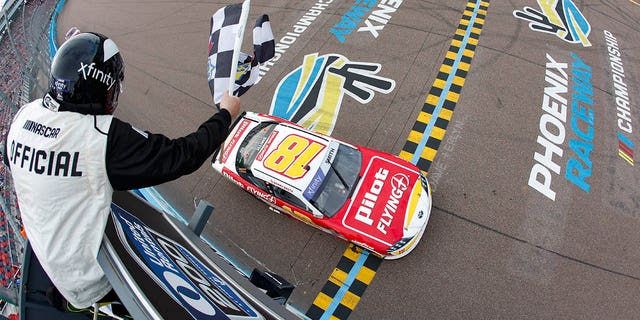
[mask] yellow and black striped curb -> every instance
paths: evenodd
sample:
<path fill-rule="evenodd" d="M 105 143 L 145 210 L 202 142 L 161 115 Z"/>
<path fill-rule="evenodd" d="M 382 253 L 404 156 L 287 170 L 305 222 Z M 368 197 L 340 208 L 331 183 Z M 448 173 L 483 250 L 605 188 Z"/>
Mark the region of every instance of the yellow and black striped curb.
<path fill-rule="evenodd" d="M 469 1 L 464 12 L 444 60 L 433 85 L 428 94 L 422 109 L 408 137 L 405 145 L 398 156 L 417 165 L 422 171 L 427 172 L 436 155 L 437 151 L 444 136 L 456 105 L 458 101 L 476 49 L 488 7 L 490 1 Z"/>
<path fill-rule="evenodd" d="M 347 319 L 360 300 L 365 290 L 371 282 L 382 260 L 368 251 L 360 248 L 351 243 L 344 253 L 339 262 L 306 314 L 311 319 Z"/>

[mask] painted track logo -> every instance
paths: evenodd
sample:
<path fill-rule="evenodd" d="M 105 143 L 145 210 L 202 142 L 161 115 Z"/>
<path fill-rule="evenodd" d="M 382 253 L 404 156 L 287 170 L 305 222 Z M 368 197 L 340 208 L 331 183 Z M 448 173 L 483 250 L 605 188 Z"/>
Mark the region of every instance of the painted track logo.
<path fill-rule="evenodd" d="M 284 77 L 279 84 L 274 95 L 269 114 L 287 119 L 311 130 L 325 134 L 330 135 L 335 125 L 344 94 L 348 95 L 363 104 L 369 103 L 377 92 L 386 94 L 391 92 L 395 87 L 395 80 L 376 75 L 383 67 L 376 63 L 359 62 L 351 61 L 340 54 L 327 54 L 319 57 L 317 53 L 305 55 L 303 64 Z"/>
<path fill-rule="evenodd" d="M 634 145 L 630 138 L 633 132 L 632 117 L 632 104 L 631 99 L 634 95 L 629 93 L 627 76 L 625 72 L 625 67 L 623 63 L 623 52 L 620 47 L 617 39 L 609 30 L 604 30 L 604 37 L 607 47 L 607 51 L 609 59 L 609 67 L 610 67 L 613 92 L 614 104 L 616 108 L 616 113 L 618 132 L 618 155 L 633 167 L 634 165 Z"/>
<path fill-rule="evenodd" d="M 164 291 L 190 314 L 193 319 L 209 319 L 213 320 L 228 319 L 263 319 L 260 315 L 222 278 L 211 270 L 209 266 L 204 263 L 190 251 L 178 243 L 150 229 L 138 218 L 119 206 L 112 204 L 112 216 L 120 241 L 131 256 L 138 264 Z"/>
<path fill-rule="evenodd" d="M 524 7 L 524 11 L 516 10 L 512 11 L 514 16 L 529 22 L 529 28 L 534 31 L 553 34 L 567 42 L 572 43 L 580 43 L 585 47 L 591 46 L 588 36 L 591 30 L 591 26 L 574 3 L 570 0 L 536 0 L 541 10 L 541 12 L 530 7 Z"/>
<path fill-rule="evenodd" d="M 380 33 L 392 18 L 392 16 L 399 8 L 403 1 L 401 0 L 356 0 L 354 4 L 350 8 L 333 27 L 330 31 L 338 40 L 341 43 L 345 43 L 346 37 L 355 31 L 360 32 L 369 32 L 374 38 L 378 38 Z M 364 26 L 360 26 L 361 22 L 364 22 Z"/>

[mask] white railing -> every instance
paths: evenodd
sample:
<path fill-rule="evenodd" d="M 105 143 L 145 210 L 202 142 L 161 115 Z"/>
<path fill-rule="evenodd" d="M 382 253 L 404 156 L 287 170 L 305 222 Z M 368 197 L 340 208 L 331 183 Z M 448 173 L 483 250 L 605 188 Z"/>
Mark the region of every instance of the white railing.
<path fill-rule="evenodd" d="M 23 4 L 24 0 L 8 0 L 2 8 L 0 15 L 0 40 L 4 35 L 5 28 L 8 26 L 8 23 L 19 8 L 20 5 Z"/>

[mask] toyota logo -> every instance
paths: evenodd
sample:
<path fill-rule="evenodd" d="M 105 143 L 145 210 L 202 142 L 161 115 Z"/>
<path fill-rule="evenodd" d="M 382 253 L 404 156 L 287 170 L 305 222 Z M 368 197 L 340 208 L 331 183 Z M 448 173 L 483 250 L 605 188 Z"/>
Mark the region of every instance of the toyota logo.
<path fill-rule="evenodd" d="M 407 190 L 407 189 L 409 185 L 409 179 L 407 175 L 400 173 L 396 173 L 391 179 L 391 184 L 393 189 L 395 190 L 399 190 L 403 191 Z"/>

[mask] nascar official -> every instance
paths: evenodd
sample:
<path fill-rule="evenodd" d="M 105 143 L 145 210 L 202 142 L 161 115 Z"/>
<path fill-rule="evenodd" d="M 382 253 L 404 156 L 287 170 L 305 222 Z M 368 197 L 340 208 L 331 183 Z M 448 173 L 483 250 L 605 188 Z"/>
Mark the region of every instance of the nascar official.
<path fill-rule="evenodd" d="M 220 105 L 221 110 L 202 123 L 196 131 L 181 138 L 173 139 L 139 130 L 113 116 L 124 84 L 124 62 L 114 41 L 99 33 L 81 33 L 72 37 L 61 46 L 51 64 L 50 89 L 44 97 L 22 106 L 14 118 L 7 136 L 4 161 L 10 167 L 27 237 L 43 268 L 65 300 L 60 299 L 55 303 L 59 308 L 74 309 L 88 308 L 98 301 L 112 299 L 114 292 L 97 261 L 97 256 L 110 210 L 113 190 L 126 190 L 151 186 L 172 180 L 197 170 L 227 136 L 231 121 L 240 113 L 240 99 L 226 94 Z"/>

